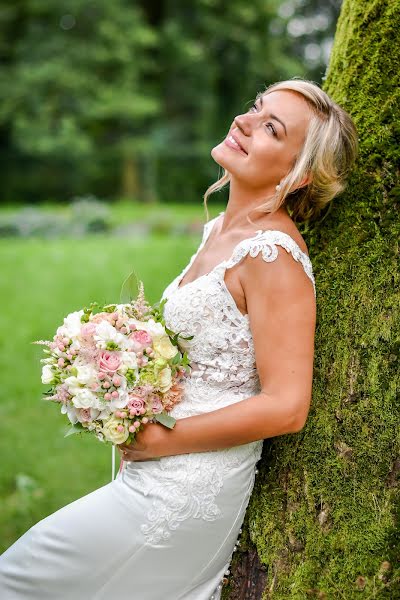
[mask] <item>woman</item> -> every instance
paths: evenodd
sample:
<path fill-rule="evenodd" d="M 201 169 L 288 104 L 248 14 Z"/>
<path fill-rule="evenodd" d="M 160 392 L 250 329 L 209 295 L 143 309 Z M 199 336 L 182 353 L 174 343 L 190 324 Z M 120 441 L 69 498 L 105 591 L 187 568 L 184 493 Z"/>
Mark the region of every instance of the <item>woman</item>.
<path fill-rule="evenodd" d="M 163 292 L 165 325 L 193 339 L 183 341 L 192 367 L 191 377 L 185 382 L 184 399 L 170 412 L 178 421 L 172 431 L 155 422 L 142 429 L 132 447 L 121 444 L 122 468 L 115 480 L 44 518 L 19 538 L 0 558 L 0 597 L 6 600 L 103 600 L 113 597 L 123 600 L 206 600 L 219 598 L 249 501 L 264 438 L 299 432 L 305 424 L 311 399 L 316 308 L 314 276 L 306 245 L 294 222 L 314 218 L 342 188 L 357 151 L 357 133 L 349 116 L 314 83 L 297 79 L 274 84 L 261 93 L 247 113 L 236 116 L 225 139 L 211 150 L 212 158 L 226 170 L 224 176 L 207 190 L 205 197 L 230 182 L 227 210 L 205 224 L 202 242 L 186 267 Z M 259 213 L 254 221 L 248 218 L 249 212 Z"/>

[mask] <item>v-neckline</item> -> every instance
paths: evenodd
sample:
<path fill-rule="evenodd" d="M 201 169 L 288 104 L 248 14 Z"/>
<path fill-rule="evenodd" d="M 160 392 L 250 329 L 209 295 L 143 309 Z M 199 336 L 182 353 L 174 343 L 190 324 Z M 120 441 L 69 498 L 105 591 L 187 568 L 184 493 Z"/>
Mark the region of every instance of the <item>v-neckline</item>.
<path fill-rule="evenodd" d="M 177 279 L 176 285 L 176 289 L 180 290 L 193 283 L 211 274 L 215 269 L 221 265 L 227 261 L 225 259 L 213 267 L 211 271 L 199 276 L 195 279 L 186 283 L 182 287 L 180 284 L 183 279 L 193 265 L 197 257 L 201 252 L 204 248 L 212 232 L 217 221 L 224 213 L 224 210 L 216 218 L 214 223 L 209 233 L 204 240 L 204 242 L 199 246 L 192 259 L 184 269 L 180 275 Z"/>
<path fill-rule="evenodd" d="M 210 271 L 199 276 L 195 279 L 186 283 L 182 287 L 180 284 L 185 276 L 193 265 L 198 256 L 204 248 L 213 230 L 218 218 L 225 214 L 225 210 L 218 215 L 218 216 L 210 231 L 205 238 L 203 244 L 202 242 L 188 264 L 177 278 L 175 284 L 175 290 L 183 290 L 187 285 L 191 285 L 200 280 L 211 275 L 217 268 L 229 262 L 238 246 L 245 241 L 267 231 L 273 231 L 282 233 L 291 239 L 298 249 L 298 250 L 303 257 L 311 263 L 311 259 L 306 253 L 302 251 L 300 247 L 294 239 L 290 235 L 280 230 L 270 229 L 260 229 L 255 231 L 254 235 L 244 238 L 235 245 L 229 257 L 221 261 L 213 267 Z"/>

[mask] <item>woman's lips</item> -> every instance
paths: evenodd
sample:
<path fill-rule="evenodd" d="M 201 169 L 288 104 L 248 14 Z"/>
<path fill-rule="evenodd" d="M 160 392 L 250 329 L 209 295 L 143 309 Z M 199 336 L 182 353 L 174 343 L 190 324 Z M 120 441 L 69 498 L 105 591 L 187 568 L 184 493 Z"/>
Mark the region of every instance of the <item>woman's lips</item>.
<path fill-rule="evenodd" d="M 225 139 L 224 141 L 226 145 L 235 150 L 238 151 L 244 155 L 247 156 L 247 154 L 237 143 L 231 135 L 228 135 Z"/>

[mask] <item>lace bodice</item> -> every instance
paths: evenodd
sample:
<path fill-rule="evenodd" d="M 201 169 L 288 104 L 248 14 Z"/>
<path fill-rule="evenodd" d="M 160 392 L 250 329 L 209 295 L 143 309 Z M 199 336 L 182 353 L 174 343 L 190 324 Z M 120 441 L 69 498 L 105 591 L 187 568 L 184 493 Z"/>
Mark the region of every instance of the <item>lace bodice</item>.
<path fill-rule="evenodd" d="M 255 258 L 260 251 L 264 261 L 271 262 L 278 257 L 277 245 L 281 246 L 303 265 L 306 274 L 311 279 L 315 295 L 315 284 L 311 261 L 288 234 L 277 230 L 258 230 L 254 236 L 244 239 L 236 245 L 230 258 L 220 263 L 210 272 L 180 287 L 179 283 L 190 268 L 199 252 L 203 248 L 215 222 L 219 216 L 205 224 L 201 244 L 184 269 L 165 289 L 161 299 L 167 298 L 164 308 L 164 317 L 167 326 L 172 330 L 181 332 L 183 336 L 194 336 L 192 340 L 181 340 L 180 345 L 187 352 L 192 367 L 191 376 L 191 385 L 203 386 L 202 392 L 208 392 L 199 397 L 200 407 L 194 399 L 189 407 L 187 402 L 173 408 L 172 416 L 180 417 L 206 410 L 215 410 L 213 388 L 221 400 L 221 392 L 231 392 L 228 397 L 234 394 L 253 394 L 259 392 L 259 382 L 248 315 L 240 312 L 224 281 L 225 271 L 237 264 L 248 254 Z M 208 407 L 207 397 L 214 407 Z"/>
<path fill-rule="evenodd" d="M 211 412 L 258 394 L 260 387 L 248 315 L 243 315 L 239 310 L 224 281 L 225 270 L 237 264 L 248 254 L 254 258 L 260 251 L 266 263 L 275 260 L 278 255 L 277 245 L 284 247 L 296 260 L 300 261 L 314 285 L 311 262 L 289 235 L 275 230 L 261 231 L 237 244 L 228 260 L 221 262 L 210 272 L 179 288 L 179 283 L 190 268 L 199 251 L 203 248 L 217 217 L 205 225 L 201 244 L 184 269 L 165 289 L 161 299 L 166 299 L 164 306 L 164 319 L 168 328 L 185 336 L 195 336 L 190 340 L 180 340 L 181 349 L 186 350 L 192 368 L 189 376 L 184 382 L 184 397 L 169 413 L 177 419 Z M 142 466 L 128 463 L 128 484 L 143 491 L 145 497 L 154 498 L 147 514 L 147 522 L 140 526 L 149 544 L 156 544 L 169 538 L 182 522 L 190 518 L 206 521 L 218 521 L 224 513 L 232 510 L 232 497 L 236 494 L 241 481 L 245 492 L 241 502 L 247 503 L 254 485 L 255 465 L 261 456 L 263 441 L 256 441 L 220 450 L 163 457 L 159 460 L 145 462 Z"/>

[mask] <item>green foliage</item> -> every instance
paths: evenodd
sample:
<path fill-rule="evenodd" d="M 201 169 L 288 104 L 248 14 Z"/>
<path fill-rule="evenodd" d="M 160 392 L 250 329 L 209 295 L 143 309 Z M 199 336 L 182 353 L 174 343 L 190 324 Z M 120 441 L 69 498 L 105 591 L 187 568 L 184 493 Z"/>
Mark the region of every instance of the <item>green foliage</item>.
<path fill-rule="evenodd" d="M 0 11 L 2 69 L 0 73 L 0 126 L 5 133 L 1 167 L 3 176 L 2 199 L 40 201 L 55 195 L 59 201 L 90 192 L 113 199 L 121 192 L 129 198 L 198 201 L 219 169 L 210 157 L 210 150 L 226 132 L 234 115 L 245 109 L 264 84 L 297 74 L 306 74 L 302 64 L 289 50 L 286 37 L 268 33 L 276 12 L 277 0 L 232 1 L 228 3 L 211 0 L 145 2 L 72 0 L 67 6 L 53 0 L 23 0 L 17 3 L 5 0 Z"/>
<path fill-rule="evenodd" d="M 265 440 L 262 465 L 247 517 L 251 538 L 267 571 L 266 598 L 277 599 L 323 598 L 327 600 L 362 598 L 400 598 L 399 477 L 400 434 L 399 397 L 400 302 L 399 243 L 399 75 L 398 34 L 400 27 L 400 0 L 344 0 L 326 83 L 325 90 L 353 116 L 359 131 L 360 156 L 347 191 L 333 203 L 331 210 L 324 220 L 312 224 L 305 233 L 316 277 L 317 305 L 313 398 L 307 424 L 299 434 Z"/>
<path fill-rule="evenodd" d="M 55 1 L 24 0 L 23 7 L 13 3 L 3 15 L 9 28 L 8 34 L 17 33 L 0 76 L 0 123 L 10 123 L 13 144 L 23 153 L 37 157 L 78 161 L 84 158 L 94 159 L 98 146 L 110 143 L 110 131 L 113 136 L 111 144 L 120 151 L 128 142 L 133 150 L 135 143 L 135 123 L 159 110 L 159 102 L 140 83 L 145 69 L 150 70 L 152 65 L 147 53 L 157 41 L 156 33 L 146 25 L 140 11 L 135 5 L 129 6 L 122 0 L 114 2 L 99 0 L 94 3 L 78 0 L 68 3 L 68 9 L 72 14 L 66 16 L 64 7 Z M 24 28 L 18 31 L 19 20 L 23 20 Z"/>

